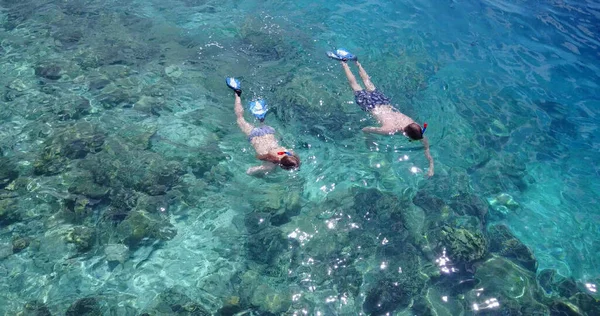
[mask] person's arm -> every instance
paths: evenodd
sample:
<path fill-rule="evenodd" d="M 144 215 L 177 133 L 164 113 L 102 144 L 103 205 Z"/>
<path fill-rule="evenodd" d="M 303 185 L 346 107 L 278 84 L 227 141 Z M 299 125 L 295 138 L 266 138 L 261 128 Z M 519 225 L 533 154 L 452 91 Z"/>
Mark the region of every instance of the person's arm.
<path fill-rule="evenodd" d="M 430 153 L 429 144 L 427 137 L 424 136 L 422 140 L 424 147 L 425 150 L 424 151 L 425 155 L 429 162 L 429 169 L 427 175 L 428 177 L 432 177 L 434 174 L 434 162 L 432 157 Z"/>
<path fill-rule="evenodd" d="M 243 108 L 241 102 L 241 98 L 239 94 L 235 92 L 235 103 L 234 108 L 237 119 L 237 123 L 241 130 L 248 136 L 251 132 L 253 128 L 253 126 L 244 119 L 243 114 Z"/>
<path fill-rule="evenodd" d="M 263 162 L 262 165 L 258 166 L 251 167 L 245 172 L 249 175 L 260 175 L 265 174 L 275 169 L 277 166 L 276 164 L 269 162 Z"/>

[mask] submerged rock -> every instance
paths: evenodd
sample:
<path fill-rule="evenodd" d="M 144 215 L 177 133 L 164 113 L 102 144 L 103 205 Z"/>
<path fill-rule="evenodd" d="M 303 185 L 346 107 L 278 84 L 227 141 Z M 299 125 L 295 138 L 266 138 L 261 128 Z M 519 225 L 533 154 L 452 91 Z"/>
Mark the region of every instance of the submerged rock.
<path fill-rule="evenodd" d="M 425 316 L 448 315 L 465 315 L 465 307 L 462 300 L 458 299 L 453 299 L 455 296 L 447 292 L 446 288 L 441 288 L 433 286 L 428 288 L 425 294 L 416 298 L 414 303 L 411 307 L 412 315 Z"/>
<path fill-rule="evenodd" d="M 88 227 L 82 226 L 75 226 L 66 234 L 65 240 L 69 243 L 74 244 L 78 252 L 80 253 L 89 251 L 93 246 L 95 234 L 94 229 Z"/>
<path fill-rule="evenodd" d="M 497 217 L 503 218 L 516 210 L 521 206 L 513 198 L 512 196 L 506 193 L 502 193 L 487 199 L 490 206 L 494 211 L 494 215 L 499 216 Z"/>
<path fill-rule="evenodd" d="M 107 79 L 103 78 L 99 78 L 101 79 L 96 79 L 89 82 L 88 89 L 93 92 L 94 91 L 103 89 L 111 83 L 111 81 Z"/>
<path fill-rule="evenodd" d="M 536 272 L 538 264 L 536 259 L 532 251 L 512 234 L 509 228 L 505 225 L 493 225 L 488 228 L 489 249 L 491 253 L 496 253 L 515 262 L 525 268 L 533 272 Z"/>
<path fill-rule="evenodd" d="M 580 292 L 572 296 L 570 300 L 572 303 L 578 305 L 579 309 L 588 315 L 600 315 L 600 299 L 589 294 Z"/>
<path fill-rule="evenodd" d="M 183 71 L 181 69 L 178 65 L 170 65 L 166 67 L 165 66 L 164 72 L 166 76 L 172 79 L 178 79 L 183 75 Z"/>
<path fill-rule="evenodd" d="M 162 110 L 166 109 L 166 100 L 162 97 L 157 97 L 147 96 L 143 95 L 134 103 L 133 108 L 138 111 L 145 113 L 154 115 L 159 116 Z"/>
<path fill-rule="evenodd" d="M 291 221 L 293 217 L 298 215 L 301 210 L 300 195 L 301 189 L 290 189 L 295 185 L 291 183 L 287 187 L 271 184 L 265 184 L 255 189 L 252 195 L 248 197 L 248 200 L 252 206 L 257 212 L 269 214 L 268 219 L 270 224 L 274 226 L 280 226 Z"/>
<path fill-rule="evenodd" d="M 264 229 L 268 228 L 270 225 L 270 221 L 269 221 L 271 214 L 267 212 L 255 212 L 257 211 L 246 214 L 244 220 L 245 226 L 250 234 L 254 234 L 259 232 Z"/>
<path fill-rule="evenodd" d="M 8 225 L 16 222 L 21 219 L 21 215 L 19 211 L 18 204 L 18 198 L 10 198 L 6 199 L 0 200 L 0 225 Z"/>
<path fill-rule="evenodd" d="M 56 65 L 42 65 L 35 68 L 35 74 L 36 76 L 52 80 L 58 80 L 62 77 L 61 70 L 60 66 Z"/>
<path fill-rule="evenodd" d="M 450 206 L 457 214 L 461 215 L 465 215 L 472 216 L 478 218 L 483 225 L 485 224 L 485 219 L 488 209 L 488 205 L 480 198 L 472 194 L 466 193 L 462 193 L 457 195 L 453 196 L 450 202 Z"/>
<path fill-rule="evenodd" d="M 35 300 L 27 302 L 24 306 L 22 312 L 17 315 L 22 316 L 50 316 L 52 315 L 49 310 L 47 306 L 43 303 L 39 301 Z"/>
<path fill-rule="evenodd" d="M 424 270 L 424 263 L 421 258 L 421 252 L 417 248 L 407 241 L 392 235 L 389 238 L 389 243 L 383 245 L 379 245 L 376 252 L 376 258 L 377 262 L 387 262 L 387 267 L 383 272 L 384 277 L 395 282 L 401 286 L 405 295 L 411 298 L 422 295 L 422 291 L 426 284 L 426 282 L 432 272 Z M 362 247 L 362 243 L 358 244 Z"/>
<path fill-rule="evenodd" d="M 173 288 L 170 288 L 159 294 L 153 301 L 152 307 L 147 310 L 143 315 L 163 316 L 174 315 L 203 316 L 211 316 L 210 312 L 206 310 L 203 306 L 189 298 L 188 296 Z"/>
<path fill-rule="evenodd" d="M 537 280 L 540 287 L 544 290 L 545 294 L 549 296 L 569 298 L 579 292 L 577 285 L 574 279 L 570 277 L 566 277 L 559 274 L 556 270 L 552 269 L 543 269 L 537 276 Z"/>
<path fill-rule="evenodd" d="M 227 160 L 228 156 L 221 150 L 216 142 L 212 142 L 207 145 L 202 147 L 202 149 L 198 151 L 197 155 L 190 160 L 190 165 L 194 174 L 198 177 L 207 177 L 206 173 L 208 173 L 220 163 Z"/>
<path fill-rule="evenodd" d="M 261 311 L 275 315 L 279 315 L 287 311 L 290 307 L 292 303 L 292 296 L 288 289 L 284 287 L 280 287 L 276 288 L 270 285 L 264 284 L 260 284 L 254 291 L 250 300 L 251 304 L 258 307 Z"/>
<path fill-rule="evenodd" d="M 274 28 L 266 26 L 264 19 L 251 16 L 249 16 L 244 22 L 239 32 L 242 42 L 247 45 L 249 49 L 253 51 L 253 55 L 262 57 L 263 60 L 277 60 L 282 58 L 286 55 L 297 51 L 297 48 L 293 47 L 290 39 L 282 28 Z"/>
<path fill-rule="evenodd" d="M 333 281 L 339 293 L 343 295 L 347 293 L 353 297 L 357 297 L 360 293 L 360 289 L 363 283 L 363 277 L 361 273 L 353 266 L 349 265 L 349 266 L 342 268 L 334 269 L 333 276 Z"/>
<path fill-rule="evenodd" d="M 307 129 L 308 133 L 320 139 L 347 139 L 355 135 L 355 131 L 348 128 L 352 119 L 346 111 L 342 110 L 343 105 L 339 100 L 339 96 L 330 89 L 324 89 L 322 83 L 313 80 L 313 74 L 309 72 L 294 69 L 294 71 L 287 74 L 281 79 L 282 84 L 277 86 L 279 87 L 273 91 L 271 102 L 272 106 L 271 108 L 272 112 L 280 121 L 288 123 L 300 121 Z"/>
<path fill-rule="evenodd" d="M 53 107 L 53 112 L 57 115 L 59 119 L 64 121 L 69 120 L 75 120 L 80 118 L 90 113 L 91 108 L 90 101 L 81 97 L 77 97 L 72 99 L 62 101 L 54 106 Z"/>
<path fill-rule="evenodd" d="M 281 230 L 274 228 L 263 230 L 258 233 L 251 236 L 246 245 L 248 250 L 250 259 L 262 264 L 274 264 L 277 260 L 288 248 L 289 243 L 287 239 L 283 236 L 283 232 Z"/>
<path fill-rule="evenodd" d="M 101 316 L 102 312 L 100 306 L 98 302 L 95 298 L 89 297 L 91 298 L 84 298 L 78 300 L 69 307 L 64 316 Z"/>
<path fill-rule="evenodd" d="M 393 193 L 376 189 L 367 189 L 354 187 L 350 192 L 352 201 L 350 210 L 342 212 L 352 216 L 353 221 L 360 220 L 359 225 L 363 225 L 368 229 L 375 229 L 382 233 L 390 233 L 399 241 L 408 237 L 418 229 L 417 227 L 422 225 L 421 221 L 409 215 L 415 209 L 406 196 L 400 197 Z M 381 226 L 383 222 L 385 225 Z"/>
<path fill-rule="evenodd" d="M 73 177 L 71 183 L 68 188 L 69 193 L 86 196 L 91 199 L 101 200 L 107 196 L 110 190 L 109 188 L 105 187 L 94 182 L 93 176 L 89 173 L 85 172 L 86 173 L 81 173 Z"/>
<path fill-rule="evenodd" d="M 553 315 L 577 316 L 581 316 L 588 315 L 583 313 L 579 307 L 567 301 L 562 301 L 558 300 L 553 302 L 549 305 L 550 311 L 550 315 L 555 316 Z M 595 314 L 588 314 L 591 315 L 597 315 Z"/>
<path fill-rule="evenodd" d="M 17 170 L 17 166 L 8 158 L 4 157 L 0 157 L 0 189 L 5 187 L 19 176 L 19 172 Z"/>
<path fill-rule="evenodd" d="M 446 206 L 445 201 L 435 196 L 430 194 L 424 190 L 419 190 L 413 199 L 413 203 L 423 209 L 427 215 L 433 216 L 437 218 L 442 211 Z"/>
<path fill-rule="evenodd" d="M 506 259 L 499 257 L 492 257 L 478 266 L 475 274 L 475 278 L 480 281 L 476 288 L 465 295 L 466 302 L 471 306 L 476 306 L 477 309 L 483 312 L 502 315 L 548 315 L 548 309 L 535 299 L 539 296 L 539 289 L 536 282 L 534 273 L 519 266 Z"/>
<path fill-rule="evenodd" d="M 107 244 L 104 249 L 104 253 L 108 262 L 118 262 L 124 264 L 130 256 L 130 252 L 127 246 L 123 244 Z"/>
<path fill-rule="evenodd" d="M 164 241 L 172 239 L 177 233 L 174 227 L 165 219 L 161 219 L 158 215 L 149 213 L 142 210 L 133 210 L 117 227 L 117 232 L 123 242 L 130 247 L 137 247 L 143 240 L 147 240 L 151 242 L 155 240 L 162 240 Z"/>
<path fill-rule="evenodd" d="M 108 187 L 122 187 L 139 191 L 152 195 L 163 195 L 179 180 L 179 176 L 183 174 L 182 166 L 179 162 L 166 160 L 159 154 L 147 151 L 139 150 L 135 150 L 123 142 L 119 139 L 109 139 L 104 146 L 105 150 L 81 162 L 80 167 L 91 172 L 96 183 Z M 115 161 L 119 161 L 118 165 Z"/>
<path fill-rule="evenodd" d="M 399 283 L 389 279 L 385 279 L 379 281 L 375 286 L 368 291 L 363 306 L 364 312 L 370 315 L 386 315 L 393 312 L 398 309 L 402 309 L 408 307 L 412 299 L 403 286 Z"/>
<path fill-rule="evenodd" d="M 47 139 L 44 143 L 44 148 L 41 154 L 34 163 L 34 173 L 38 175 L 52 175 L 57 174 L 66 169 L 69 164 L 69 159 L 80 159 L 85 158 L 87 154 L 101 151 L 103 146 L 105 137 L 103 133 L 97 129 L 97 127 L 87 122 L 80 122 L 58 132 L 54 137 Z"/>
<path fill-rule="evenodd" d="M 130 107 L 134 105 L 137 101 L 137 97 L 131 96 L 125 91 L 121 89 L 116 89 L 116 88 L 110 91 L 103 90 L 103 95 L 99 96 L 99 100 L 102 106 L 106 109 L 111 109 L 117 107 L 126 107 L 126 106 Z"/>
<path fill-rule="evenodd" d="M 30 242 L 29 238 L 17 236 L 16 236 L 12 238 L 13 253 L 18 253 L 20 252 L 29 246 Z"/>
<path fill-rule="evenodd" d="M 98 202 L 87 198 L 85 196 L 71 195 L 63 199 L 64 206 L 63 211 L 64 218 L 73 223 L 84 223 L 93 213 L 93 206 Z"/>
<path fill-rule="evenodd" d="M 2 260 L 12 255 L 13 253 L 12 245 L 8 243 L 0 243 L 0 260 Z"/>

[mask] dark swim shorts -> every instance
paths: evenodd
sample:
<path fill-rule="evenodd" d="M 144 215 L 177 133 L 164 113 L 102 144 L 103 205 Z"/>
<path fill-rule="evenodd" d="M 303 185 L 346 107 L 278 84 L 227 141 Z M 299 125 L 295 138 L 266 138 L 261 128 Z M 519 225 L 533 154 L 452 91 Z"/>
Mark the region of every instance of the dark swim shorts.
<path fill-rule="evenodd" d="M 363 111 L 369 111 L 373 110 L 376 106 L 381 105 L 388 105 L 391 101 L 384 94 L 377 90 L 371 91 L 362 90 L 355 92 L 355 99 L 356 103 L 360 106 Z"/>

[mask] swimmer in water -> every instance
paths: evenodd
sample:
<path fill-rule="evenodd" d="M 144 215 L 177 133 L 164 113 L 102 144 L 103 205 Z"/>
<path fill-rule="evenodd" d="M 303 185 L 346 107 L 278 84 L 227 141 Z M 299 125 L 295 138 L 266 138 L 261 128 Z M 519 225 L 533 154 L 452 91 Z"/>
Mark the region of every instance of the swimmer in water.
<path fill-rule="evenodd" d="M 422 127 L 411 118 L 401 112 L 392 106 L 390 100 L 374 86 L 365 70 L 359 62 L 356 56 L 343 49 L 338 49 L 333 52 L 327 52 L 328 57 L 335 59 L 340 61 L 350 85 L 354 92 L 356 102 L 364 111 L 368 112 L 374 116 L 381 126 L 379 127 L 368 127 L 362 128 L 363 132 L 385 135 L 393 135 L 401 133 L 411 141 L 422 141 L 425 151 L 425 155 L 429 162 L 429 167 L 427 175 L 430 177 L 434 175 L 434 162 L 429 149 L 429 144 L 427 138 L 424 134 L 427 127 L 426 122 Z M 354 60 L 359 70 L 360 76 L 365 86 L 364 90 L 358 83 L 350 68 L 347 63 L 348 60 Z"/>
<path fill-rule="evenodd" d="M 300 160 L 297 154 L 290 150 L 279 145 L 275 135 L 275 131 L 272 127 L 263 124 L 267 110 L 265 102 L 261 100 L 254 101 L 250 103 L 250 109 L 253 115 L 261 122 L 260 126 L 255 127 L 244 119 L 241 97 L 242 90 L 240 82 L 234 78 L 227 78 L 226 83 L 235 93 L 235 103 L 234 107 L 237 118 L 237 123 L 240 128 L 247 136 L 248 140 L 256 151 L 256 158 L 262 161 L 262 165 L 252 167 L 247 170 L 247 175 L 256 175 L 265 174 L 273 170 L 278 166 L 285 170 L 291 170 L 298 169 L 300 165 Z"/>

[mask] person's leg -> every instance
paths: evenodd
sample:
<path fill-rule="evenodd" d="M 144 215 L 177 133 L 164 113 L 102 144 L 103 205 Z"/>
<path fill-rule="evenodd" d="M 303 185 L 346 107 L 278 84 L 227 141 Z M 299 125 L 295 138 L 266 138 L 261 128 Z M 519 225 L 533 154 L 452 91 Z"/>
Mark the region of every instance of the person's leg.
<path fill-rule="evenodd" d="M 356 79 L 346 62 L 342 61 L 341 63 L 344 69 L 346 76 L 351 87 L 355 92 L 357 91 L 361 91 L 363 90 L 356 80 Z"/>
<path fill-rule="evenodd" d="M 358 61 L 356 61 L 356 65 L 357 65 L 359 69 L 359 73 L 362 80 L 365 86 L 366 90 L 370 92 L 375 90 L 376 88 L 372 82 L 371 83 L 370 78 L 367 73 L 362 66 Z"/>
<path fill-rule="evenodd" d="M 234 106 L 235 112 L 237 119 L 237 123 L 241 130 L 248 136 L 251 132 L 254 127 L 254 126 L 246 121 L 243 116 L 243 108 L 241 102 L 241 98 L 236 92 L 235 97 L 235 104 Z"/>

